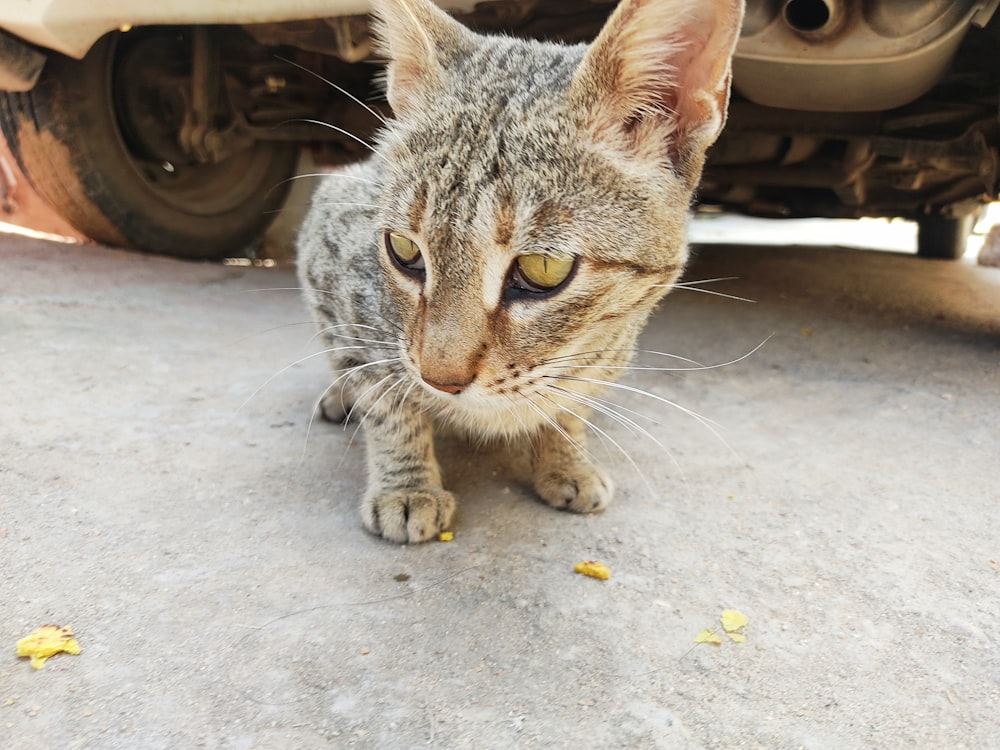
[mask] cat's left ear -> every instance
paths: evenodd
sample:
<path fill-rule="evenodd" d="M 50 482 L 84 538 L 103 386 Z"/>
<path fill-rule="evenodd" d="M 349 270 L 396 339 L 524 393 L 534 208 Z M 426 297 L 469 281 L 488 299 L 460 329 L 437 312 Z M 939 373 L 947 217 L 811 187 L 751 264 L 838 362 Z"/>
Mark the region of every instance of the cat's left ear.
<path fill-rule="evenodd" d="M 386 75 L 386 92 L 389 103 L 397 114 L 420 109 L 440 85 L 449 63 L 468 52 L 474 39 L 472 33 L 428 0 L 374 0 L 374 31 L 379 43 L 379 52 L 389 60 Z"/>
<path fill-rule="evenodd" d="M 739 36 L 743 13 L 743 0 L 622 0 L 589 50 L 576 73 L 569 92 L 573 105 L 583 108 L 586 128 L 598 142 L 603 140 L 615 148 L 632 148 L 644 155 L 659 149 L 659 156 L 668 155 L 673 167 L 693 184 L 699 178 L 706 149 L 715 141 L 725 124 L 729 95 L 732 54 Z"/>

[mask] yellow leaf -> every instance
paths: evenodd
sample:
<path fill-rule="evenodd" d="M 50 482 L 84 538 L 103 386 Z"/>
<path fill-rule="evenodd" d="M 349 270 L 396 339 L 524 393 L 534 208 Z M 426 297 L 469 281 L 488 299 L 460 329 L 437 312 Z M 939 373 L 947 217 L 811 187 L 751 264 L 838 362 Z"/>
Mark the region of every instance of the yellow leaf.
<path fill-rule="evenodd" d="M 17 657 L 30 657 L 32 666 L 36 669 L 41 669 L 48 658 L 58 653 L 63 652 L 76 655 L 80 653 L 80 646 L 73 636 L 71 628 L 54 625 L 47 625 L 39 628 L 31 634 L 17 641 Z"/>
<path fill-rule="evenodd" d="M 694 640 L 695 643 L 706 643 L 715 646 L 720 646 L 722 642 L 720 636 L 714 631 L 710 629 L 705 629 L 698 633 L 698 634 Z"/>
<path fill-rule="evenodd" d="M 733 642 L 740 643 L 745 643 L 747 640 L 746 636 L 741 633 L 735 632 L 730 632 L 726 634 Z"/>
<path fill-rule="evenodd" d="M 439 533 L 439 541 L 444 542 L 448 542 L 453 541 L 454 537 L 454 533 L 451 531 L 443 531 Z"/>
<path fill-rule="evenodd" d="M 741 612 L 734 610 L 724 610 L 720 619 L 724 630 L 728 633 L 733 633 L 740 630 L 747 625 L 747 617 Z"/>
<path fill-rule="evenodd" d="M 610 576 L 610 569 L 602 563 L 595 561 L 585 561 L 576 564 L 574 567 L 574 572 L 591 577 L 603 580 L 607 580 Z"/>

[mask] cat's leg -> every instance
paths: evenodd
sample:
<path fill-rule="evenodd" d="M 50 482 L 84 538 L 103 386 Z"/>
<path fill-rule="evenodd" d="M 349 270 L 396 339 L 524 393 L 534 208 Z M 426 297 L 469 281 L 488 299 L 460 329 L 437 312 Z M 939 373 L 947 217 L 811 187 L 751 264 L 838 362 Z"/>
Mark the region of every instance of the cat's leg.
<path fill-rule="evenodd" d="M 341 424 L 345 422 L 350 411 L 352 404 L 345 396 L 342 390 L 338 389 L 337 392 L 329 393 L 322 399 L 319 405 L 320 416 L 325 420 L 335 424 Z"/>
<path fill-rule="evenodd" d="M 613 494 L 613 484 L 604 471 L 593 463 L 586 455 L 586 429 L 582 420 L 570 414 L 560 414 L 555 419 L 561 429 L 547 425 L 542 427 L 534 438 L 532 454 L 533 481 L 535 490 L 545 502 L 557 508 L 583 513 L 602 511 L 610 501 Z"/>
<path fill-rule="evenodd" d="M 345 422 L 353 407 L 354 402 L 349 389 L 338 384 L 323 396 L 319 404 L 319 412 L 323 419 L 332 423 L 341 424 Z"/>
<path fill-rule="evenodd" d="M 363 525 L 372 533 L 394 542 L 421 542 L 432 538 L 450 525 L 455 508 L 455 496 L 442 488 L 439 466 L 434 453 L 432 425 L 429 418 L 418 409 L 394 401 L 387 404 L 377 403 L 364 417 L 369 483 L 361 508 Z"/>
<path fill-rule="evenodd" d="M 331 354 L 329 358 L 333 379 L 321 398 L 318 406 L 319 414 L 323 419 L 332 423 L 340 424 L 346 421 L 354 406 L 354 396 L 350 381 L 351 369 L 365 364 L 353 358 Z"/>

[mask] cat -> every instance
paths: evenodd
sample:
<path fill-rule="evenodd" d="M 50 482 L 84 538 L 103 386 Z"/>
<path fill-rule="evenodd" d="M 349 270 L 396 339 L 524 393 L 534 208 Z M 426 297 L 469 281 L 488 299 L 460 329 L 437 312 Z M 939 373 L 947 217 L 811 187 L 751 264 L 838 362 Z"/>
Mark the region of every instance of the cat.
<path fill-rule="evenodd" d="M 400 543 L 425 541 L 449 528 L 457 502 L 443 486 L 432 439 L 435 423 L 450 423 L 478 438 L 523 438 L 530 443 L 534 490 L 553 507 L 587 514 L 604 509 L 613 495 L 613 483 L 586 451 L 586 417 L 601 391 L 628 365 L 640 329 L 685 265 L 687 212 L 709 148 L 724 125 L 728 106 L 731 57 L 741 26 L 743 0 L 622 0 L 592 45 L 563 45 L 475 34 L 427 0 L 378 0 L 373 23 L 387 66 L 385 86 L 394 117 L 380 133 L 369 160 L 323 180 L 299 233 L 299 277 L 335 374 L 321 404 L 325 416 L 336 421 L 359 413 L 365 436 L 369 484 L 360 507 L 364 527 L 375 535 Z"/>

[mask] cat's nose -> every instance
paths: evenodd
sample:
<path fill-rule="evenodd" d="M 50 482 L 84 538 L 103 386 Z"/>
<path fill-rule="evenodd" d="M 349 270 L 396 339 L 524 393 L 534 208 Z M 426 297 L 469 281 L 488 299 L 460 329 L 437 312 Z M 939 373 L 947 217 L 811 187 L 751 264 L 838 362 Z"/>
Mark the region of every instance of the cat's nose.
<path fill-rule="evenodd" d="M 439 383 L 429 379 L 426 377 L 422 377 L 425 383 L 435 389 L 445 393 L 456 395 L 469 385 L 469 382 L 459 383 Z"/>

